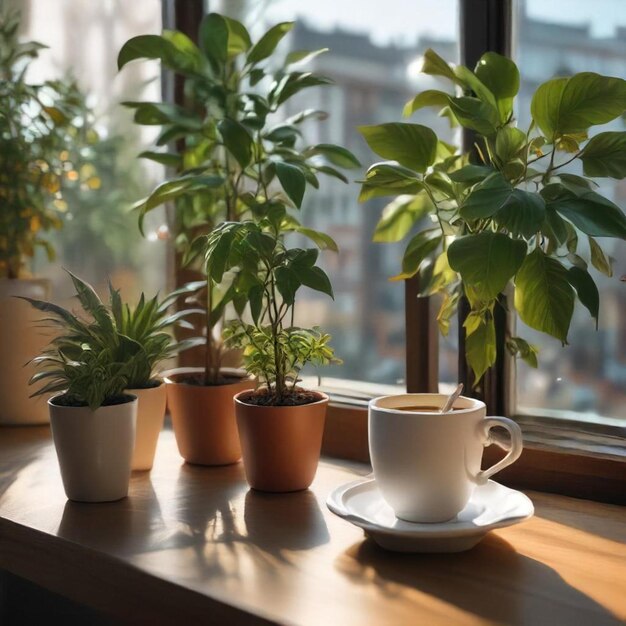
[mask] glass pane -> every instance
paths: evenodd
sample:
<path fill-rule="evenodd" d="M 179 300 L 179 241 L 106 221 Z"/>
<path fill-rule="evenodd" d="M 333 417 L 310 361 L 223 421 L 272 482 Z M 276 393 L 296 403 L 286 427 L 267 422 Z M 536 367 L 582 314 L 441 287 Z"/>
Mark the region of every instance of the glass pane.
<path fill-rule="evenodd" d="M 377 0 L 287 0 L 239 2 L 211 2 L 211 9 L 227 12 L 250 25 L 255 24 L 256 34 L 276 22 L 298 19 L 297 25 L 285 42 L 284 50 L 329 48 L 330 52 L 315 59 L 310 68 L 334 79 L 335 86 L 310 90 L 292 101 L 293 112 L 306 108 L 320 108 L 331 113 L 327 121 L 307 128 L 309 141 L 338 143 L 352 150 L 366 167 L 376 160 L 357 130 L 357 126 L 401 120 L 403 105 L 418 91 L 434 87 L 435 79 L 418 74 L 421 54 L 430 46 L 451 62 L 457 60 L 457 0 L 447 0 L 435 3 L 429 0 L 390 0 L 383 5 Z M 326 253 L 323 261 L 332 279 L 335 292 L 334 302 L 311 293 L 301 298 L 297 310 L 298 324 L 321 325 L 332 334 L 337 352 L 344 365 L 326 369 L 325 374 L 345 379 L 391 384 L 404 382 L 405 372 L 404 284 L 387 280 L 399 271 L 406 241 L 398 244 L 373 244 L 371 239 L 386 199 L 380 199 L 358 204 L 358 185 L 324 179 L 318 193 L 308 192 L 302 211 L 305 224 L 330 233 L 340 246 L 340 254 Z M 442 139 L 451 142 L 455 140 L 445 121 L 425 108 L 410 120 L 434 127 Z M 360 180 L 362 172 L 350 172 L 350 180 Z"/>
<path fill-rule="evenodd" d="M 131 112 L 119 104 L 126 100 L 157 100 L 161 99 L 160 70 L 158 63 L 131 64 L 118 75 L 116 59 L 119 49 L 128 38 L 140 34 L 161 32 L 161 0 L 110 0 L 99 2 L 88 0 L 26 0 L 17 3 L 23 15 L 22 32 L 23 39 L 34 39 L 49 46 L 31 66 L 30 81 L 75 77 L 81 89 L 88 94 L 87 103 L 95 112 L 95 127 L 100 138 L 80 153 L 81 165 L 67 175 L 78 180 L 64 195 L 67 208 L 64 228 L 50 237 L 58 250 L 57 262 L 50 264 L 43 257 L 36 260 L 34 271 L 52 279 L 54 299 L 58 301 L 71 296 L 72 289 L 61 267 L 69 269 L 91 282 L 99 292 L 106 291 L 108 278 L 128 297 L 133 298 L 142 290 L 152 292 L 163 288 L 166 281 L 166 242 L 156 238 L 156 229 L 163 220 L 163 214 L 154 217 L 146 230 L 148 236 L 145 240 L 138 231 L 136 215 L 129 212 L 132 203 L 148 193 L 163 175 L 161 166 L 147 166 L 137 155 L 152 137 L 133 123 Z"/>
<path fill-rule="evenodd" d="M 626 288 L 620 277 L 626 273 L 626 247 L 623 242 L 613 239 L 598 239 L 599 244 L 615 259 L 613 279 L 591 270 L 600 291 L 601 302 L 598 332 L 586 309 L 577 304 L 569 335 L 569 346 L 562 348 L 558 342 L 519 324 L 519 334 L 541 347 L 539 369 L 534 370 L 522 363 L 518 364 L 517 389 L 519 411 L 595 420 L 599 418 L 624 418 L 626 401 Z M 621 77 L 626 76 L 626 13 L 622 0 L 552 0 L 529 0 L 518 3 L 516 57 L 523 78 L 518 105 L 520 127 L 528 128 L 530 100 L 533 92 L 540 83 L 555 76 L 564 76 L 583 71 Z M 625 182 L 599 178 L 601 192 L 618 205 L 624 206 L 626 191 Z M 618 120 L 608 125 L 594 128 L 591 133 L 608 130 L 624 130 L 624 120 Z M 583 246 L 580 254 L 588 259 L 588 251 Z M 580 174 L 580 166 L 570 172 Z"/>

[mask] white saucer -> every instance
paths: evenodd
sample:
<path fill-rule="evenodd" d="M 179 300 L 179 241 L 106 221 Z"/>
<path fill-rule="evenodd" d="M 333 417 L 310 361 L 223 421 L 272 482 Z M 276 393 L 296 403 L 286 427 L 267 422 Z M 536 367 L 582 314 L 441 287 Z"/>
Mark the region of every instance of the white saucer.
<path fill-rule="evenodd" d="M 459 552 L 472 548 L 491 530 L 515 524 L 532 516 L 534 512 L 533 504 L 526 495 L 490 480 L 485 484 L 476 487 L 466 507 L 452 520 L 441 523 L 412 523 L 396 518 L 392 509 L 384 500 L 373 478 L 363 478 L 335 489 L 328 498 L 327 505 L 332 512 L 361 528 L 379 545 L 390 550 L 402 552 Z"/>

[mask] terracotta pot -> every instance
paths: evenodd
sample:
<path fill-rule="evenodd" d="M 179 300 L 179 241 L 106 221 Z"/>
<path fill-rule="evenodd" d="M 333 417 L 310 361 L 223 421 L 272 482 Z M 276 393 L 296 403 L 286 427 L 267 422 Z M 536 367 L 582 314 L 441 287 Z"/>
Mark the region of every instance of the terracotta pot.
<path fill-rule="evenodd" d="M 136 433 L 135 444 L 132 461 L 132 470 L 150 470 L 153 464 L 159 435 L 163 427 L 166 405 L 166 385 L 162 383 L 156 387 L 136 389 L 128 389 L 127 393 L 137 396 L 138 400 Z"/>
<path fill-rule="evenodd" d="M 202 372 L 202 368 L 181 368 L 165 376 L 168 406 L 180 455 L 189 463 L 212 466 L 225 465 L 238 462 L 241 458 L 241 450 L 234 411 L 233 398 L 237 393 L 254 388 L 254 382 L 239 370 L 231 370 L 223 369 L 224 373 L 239 377 L 241 382 L 223 385 L 206 387 L 179 382 L 186 374 Z"/>
<path fill-rule="evenodd" d="M 100 407 L 94 411 L 87 407 L 69 407 L 56 405 L 52 397 L 48 402 L 52 433 L 60 467 L 63 483 L 67 497 L 71 500 L 83 502 L 104 502 L 118 500 L 128 495 L 132 456 L 134 445 L 138 398 L 131 396 L 132 400 L 126 403 Z"/>
<path fill-rule="evenodd" d="M 50 288 L 49 281 L 40 279 L 4 279 L 0 280 L 0 399 L 0 425 L 19 425 L 48 424 L 49 416 L 46 397 L 28 398 L 37 388 L 28 385 L 29 378 L 36 372 L 34 366 L 28 362 L 43 351 L 49 342 L 51 334 L 47 329 L 39 328 L 39 322 L 45 315 L 35 310 L 30 304 L 13 296 L 22 296 L 45 300 L 49 299 Z"/>
<path fill-rule="evenodd" d="M 235 395 L 235 407 L 243 454 L 246 477 L 251 487 L 260 491 L 279 492 L 299 491 L 308 488 L 314 479 L 320 455 L 328 398 L 325 394 L 316 392 L 319 400 L 311 404 L 289 407 L 256 406 L 245 403 L 245 392 Z"/>

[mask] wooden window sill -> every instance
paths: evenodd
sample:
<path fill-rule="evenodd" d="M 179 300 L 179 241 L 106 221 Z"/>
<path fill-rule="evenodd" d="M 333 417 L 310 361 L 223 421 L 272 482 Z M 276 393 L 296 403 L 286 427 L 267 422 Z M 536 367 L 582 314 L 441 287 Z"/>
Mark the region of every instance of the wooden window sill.
<path fill-rule="evenodd" d="M 48 428 L 3 428 L 0 439 L 0 569 L 124 623 L 294 624 L 303 626 L 325 624 L 360 625 L 538 623 L 611 624 L 626 619 L 626 511 L 621 507 L 531 492 L 537 516 L 519 525 L 494 531 L 470 552 L 446 555 L 401 555 L 385 552 L 366 539 L 361 530 L 332 515 L 324 505 L 331 489 L 370 470 L 363 464 L 323 460 L 311 490 L 287 495 L 264 494 L 248 490 L 241 464 L 218 468 L 195 467 L 184 464 L 178 455 L 171 430 L 162 433 L 153 472 L 133 474 L 130 497 L 112 504 L 80 504 L 66 501 Z"/>

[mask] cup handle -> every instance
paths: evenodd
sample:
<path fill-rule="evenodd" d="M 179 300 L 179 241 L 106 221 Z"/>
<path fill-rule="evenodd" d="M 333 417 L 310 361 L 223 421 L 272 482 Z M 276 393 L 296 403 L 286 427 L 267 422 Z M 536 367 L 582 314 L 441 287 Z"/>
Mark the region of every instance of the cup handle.
<path fill-rule="evenodd" d="M 481 422 L 480 427 L 483 435 L 485 447 L 494 444 L 506 449 L 501 443 L 493 438 L 490 433 L 491 429 L 496 426 L 504 427 L 508 432 L 510 436 L 510 444 L 506 456 L 494 465 L 487 469 L 479 472 L 476 477 L 477 483 L 482 484 L 486 482 L 490 477 L 514 462 L 520 457 L 523 447 L 521 428 L 511 419 L 504 417 L 493 417 L 487 417 Z"/>

